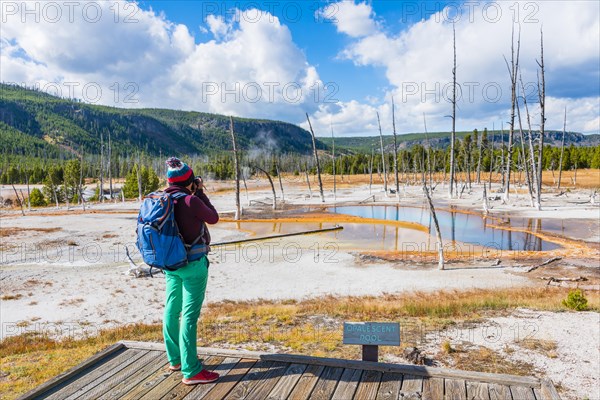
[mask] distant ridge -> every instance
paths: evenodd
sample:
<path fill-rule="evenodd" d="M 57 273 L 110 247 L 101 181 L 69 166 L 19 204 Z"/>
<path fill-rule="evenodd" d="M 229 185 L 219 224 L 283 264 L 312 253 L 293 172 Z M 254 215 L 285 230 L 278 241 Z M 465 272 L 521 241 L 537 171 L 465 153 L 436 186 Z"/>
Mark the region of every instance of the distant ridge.
<path fill-rule="evenodd" d="M 0 152 L 5 154 L 53 157 L 66 152 L 76 153 L 80 150 L 95 154 L 100 154 L 101 134 L 107 141 L 109 131 L 114 153 L 131 154 L 142 151 L 150 155 L 169 154 L 188 155 L 195 154 L 204 155 L 228 152 L 231 147 L 228 116 L 214 114 L 163 109 L 127 109 L 88 104 L 53 96 L 46 93 L 12 85 L 0 84 Z M 239 146 L 242 150 L 259 149 L 265 151 L 310 154 L 312 147 L 310 134 L 298 126 L 285 122 L 259 119 L 233 118 Z M 323 144 L 318 141 L 318 146 L 322 148 Z"/>

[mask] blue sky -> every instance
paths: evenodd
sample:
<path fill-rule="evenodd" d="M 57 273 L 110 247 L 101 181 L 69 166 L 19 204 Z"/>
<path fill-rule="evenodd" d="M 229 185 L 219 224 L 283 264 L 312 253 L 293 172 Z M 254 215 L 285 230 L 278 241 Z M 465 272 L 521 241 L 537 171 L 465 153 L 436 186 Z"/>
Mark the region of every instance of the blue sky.
<path fill-rule="evenodd" d="M 511 57 L 511 30 L 521 31 L 521 73 L 529 98 L 534 130 L 540 121 L 535 99 L 539 55 L 540 29 L 544 29 L 547 91 L 547 129 L 562 129 L 562 116 L 566 106 L 568 114 L 567 129 L 589 133 L 600 132 L 600 3 L 592 1 L 431 2 L 372 1 L 142 1 L 110 0 L 75 4 L 71 11 L 61 2 L 3 2 L 0 11 L 0 81 L 15 82 L 84 101 L 119 107 L 159 107 L 282 120 L 306 127 L 305 113 L 309 114 L 318 136 L 328 135 L 331 124 L 338 136 L 377 135 L 377 112 L 385 134 L 391 133 L 392 97 L 396 104 L 396 124 L 399 133 L 422 132 L 424 115 L 430 131 L 450 130 L 448 95 L 452 76 L 452 26 L 456 28 L 457 56 L 457 80 L 464 96 L 458 100 L 457 130 L 499 126 L 508 121 L 510 110 L 510 86 L 505 60 Z"/>

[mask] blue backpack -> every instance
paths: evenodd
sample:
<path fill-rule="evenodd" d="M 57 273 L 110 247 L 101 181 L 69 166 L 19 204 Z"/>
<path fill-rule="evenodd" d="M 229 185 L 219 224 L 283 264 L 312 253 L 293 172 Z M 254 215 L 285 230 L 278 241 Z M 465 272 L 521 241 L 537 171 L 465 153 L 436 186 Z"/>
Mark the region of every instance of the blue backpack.
<path fill-rule="evenodd" d="M 208 245 L 200 242 L 204 237 L 205 225 L 202 222 L 201 233 L 192 244 L 186 245 L 179 231 L 175 218 L 174 208 L 177 200 L 185 197 L 187 194 L 183 192 L 178 192 L 171 194 L 160 192 L 154 192 L 145 197 L 140 209 L 137 222 L 137 240 L 136 244 L 142 256 L 144 262 L 152 268 L 174 271 L 184 266 L 189 262 L 196 260 L 207 254 Z"/>

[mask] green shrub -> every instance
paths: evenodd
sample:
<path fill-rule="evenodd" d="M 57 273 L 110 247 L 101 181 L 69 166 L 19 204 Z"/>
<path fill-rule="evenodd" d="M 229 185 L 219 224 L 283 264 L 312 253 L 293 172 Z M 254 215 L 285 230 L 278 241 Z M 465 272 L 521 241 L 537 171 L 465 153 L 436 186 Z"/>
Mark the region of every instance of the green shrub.
<path fill-rule="evenodd" d="M 569 291 L 567 298 L 562 301 L 562 304 L 566 307 L 573 310 L 580 311 L 584 311 L 588 309 L 588 300 L 580 289 L 579 289 Z"/>
<path fill-rule="evenodd" d="M 47 202 L 43 194 L 40 189 L 36 188 L 35 188 L 31 191 L 30 196 L 30 200 L 31 206 L 37 207 L 38 206 L 43 206 L 47 205 Z"/>

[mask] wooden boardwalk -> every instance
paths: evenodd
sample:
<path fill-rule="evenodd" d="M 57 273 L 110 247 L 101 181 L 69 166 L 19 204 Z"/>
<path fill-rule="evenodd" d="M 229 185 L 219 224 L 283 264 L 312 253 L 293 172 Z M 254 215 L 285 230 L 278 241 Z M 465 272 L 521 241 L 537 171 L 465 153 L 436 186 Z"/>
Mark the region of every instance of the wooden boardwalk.
<path fill-rule="evenodd" d="M 216 383 L 188 387 L 181 383 L 181 372 L 170 373 L 163 344 L 140 342 L 119 342 L 85 361 L 81 364 L 23 395 L 20 399 L 172 399 L 358 399 L 362 400 L 405 399 L 420 399 L 443 400 L 447 399 L 518 400 L 556 400 L 560 398 L 551 382 L 530 377 L 483 373 L 417 366 L 357 361 L 283 354 L 273 354 L 200 348 L 199 352 L 206 367 L 219 373 L 221 377 Z"/>

